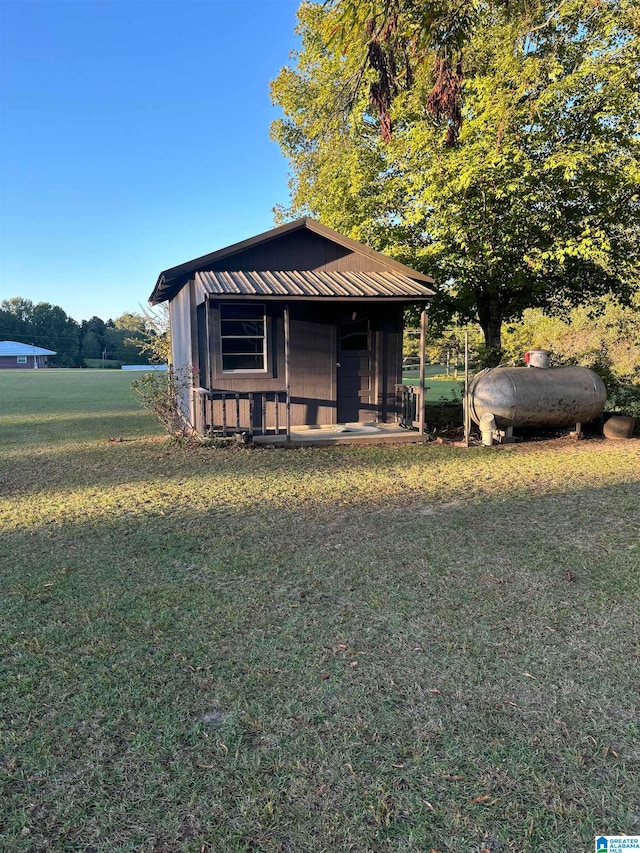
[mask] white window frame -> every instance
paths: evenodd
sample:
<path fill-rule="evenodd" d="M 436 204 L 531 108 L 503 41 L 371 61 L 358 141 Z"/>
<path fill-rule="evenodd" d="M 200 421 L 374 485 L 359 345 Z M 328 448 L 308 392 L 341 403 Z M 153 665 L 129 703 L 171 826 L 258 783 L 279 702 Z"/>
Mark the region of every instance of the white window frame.
<path fill-rule="evenodd" d="M 26 356 L 17 356 L 16 359 L 18 364 L 27 364 L 28 362 L 28 357 Z"/>
<path fill-rule="evenodd" d="M 226 375 L 241 374 L 259 374 L 263 375 L 269 373 L 268 360 L 268 345 L 267 338 L 268 334 L 267 329 L 268 328 L 266 306 L 264 303 L 244 302 L 221 302 L 219 306 L 220 338 L 220 362 L 221 372 Z M 263 335 L 262 334 L 263 346 L 262 352 L 263 364 L 263 368 L 225 368 L 224 363 L 225 355 L 223 351 L 223 340 L 228 339 L 238 339 L 254 336 L 242 335 L 222 335 L 223 322 L 234 322 L 234 317 L 223 317 L 223 313 L 225 309 L 230 309 L 236 306 L 246 309 L 247 305 L 261 309 L 262 313 Z M 251 355 L 258 355 L 261 353 L 251 353 Z M 242 355 L 242 353 L 238 353 L 234 355 Z"/>

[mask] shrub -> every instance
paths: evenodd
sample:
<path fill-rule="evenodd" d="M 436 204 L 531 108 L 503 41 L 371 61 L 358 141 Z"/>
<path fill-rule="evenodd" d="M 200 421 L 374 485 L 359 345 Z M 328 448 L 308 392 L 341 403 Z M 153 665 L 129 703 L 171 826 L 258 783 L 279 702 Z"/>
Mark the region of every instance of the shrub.
<path fill-rule="evenodd" d="M 138 395 L 141 406 L 156 417 L 172 437 L 193 437 L 194 429 L 183 410 L 183 402 L 192 388 L 192 373 L 189 369 L 177 370 L 170 369 L 166 372 L 162 371 L 154 371 L 146 373 L 131 383 L 131 389 Z"/>
<path fill-rule="evenodd" d="M 625 384 L 620 382 L 614 382 L 612 383 L 607 383 L 607 388 L 608 398 L 605 407 L 605 411 L 632 416 L 640 422 L 640 385 Z"/>

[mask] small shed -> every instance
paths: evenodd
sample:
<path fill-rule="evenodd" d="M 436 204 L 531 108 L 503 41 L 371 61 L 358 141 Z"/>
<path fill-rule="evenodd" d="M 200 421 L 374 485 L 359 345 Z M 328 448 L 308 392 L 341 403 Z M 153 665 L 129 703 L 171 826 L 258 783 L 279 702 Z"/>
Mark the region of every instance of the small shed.
<path fill-rule="evenodd" d="M 0 369 L 26 369 L 43 368 L 47 366 L 48 357 L 56 355 L 56 352 L 30 344 L 13 341 L 0 341 Z"/>
<path fill-rule="evenodd" d="M 173 369 L 191 375 L 191 391 L 184 396 L 185 415 L 199 432 L 290 433 L 291 426 L 318 426 L 353 423 L 394 423 L 400 416 L 397 389 L 402 380 L 402 342 L 404 307 L 413 303 L 421 306 L 425 323 L 426 308 L 433 295 L 433 279 L 306 217 L 162 272 L 149 299 L 152 306 L 169 301 Z"/>

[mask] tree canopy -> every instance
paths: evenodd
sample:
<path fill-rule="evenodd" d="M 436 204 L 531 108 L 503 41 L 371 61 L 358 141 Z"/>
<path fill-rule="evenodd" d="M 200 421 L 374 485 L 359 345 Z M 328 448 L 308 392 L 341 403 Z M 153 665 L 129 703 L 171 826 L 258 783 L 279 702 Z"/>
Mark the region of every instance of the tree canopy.
<path fill-rule="evenodd" d="M 537 346 L 551 350 L 556 361 L 563 364 L 576 363 L 592 367 L 605 377 L 609 375 L 618 382 L 636 384 L 640 381 L 640 290 L 629 307 L 621 306 L 609 298 L 603 301 L 599 313 L 595 315 L 585 306 L 572 309 L 567 317 L 551 317 L 543 315 L 539 309 L 530 309 L 524 312 L 522 322 L 507 325 L 505 336 L 505 349 L 510 357 L 519 358 L 526 349 Z"/>
<path fill-rule="evenodd" d="M 439 286 L 433 319 L 480 322 L 489 352 L 500 352 L 502 323 L 519 318 L 527 307 L 558 311 L 612 294 L 627 301 L 637 283 L 640 240 L 640 56 L 638 45 L 640 14 L 629 0 L 562 0 L 558 3 L 430 5 L 410 0 L 377 0 L 361 5 L 352 0 L 336 0 L 325 6 L 303 3 L 298 13 L 301 48 L 272 84 L 272 98 L 284 113 L 271 130 L 291 165 L 291 203 L 276 212 L 280 220 L 310 213 L 332 227 L 435 276 Z M 388 90 L 383 108 L 372 94 L 382 79 Z"/>

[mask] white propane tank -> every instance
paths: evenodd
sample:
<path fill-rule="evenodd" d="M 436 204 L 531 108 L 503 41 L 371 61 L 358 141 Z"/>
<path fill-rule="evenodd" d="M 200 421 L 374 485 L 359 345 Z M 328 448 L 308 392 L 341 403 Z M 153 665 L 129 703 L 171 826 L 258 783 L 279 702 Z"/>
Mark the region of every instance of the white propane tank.
<path fill-rule="evenodd" d="M 528 354 L 529 367 L 501 367 L 484 370 L 475 376 L 469 384 L 468 395 L 469 412 L 475 423 L 482 427 L 482 416 L 490 413 L 494 417 L 497 429 L 524 426 L 567 426 L 577 423 L 586 423 L 601 415 L 607 398 L 606 389 L 600 377 L 590 369 L 576 366 L 568 367 L 548 368 L 548 352 L 544 350 L 531 350 Z"/>

